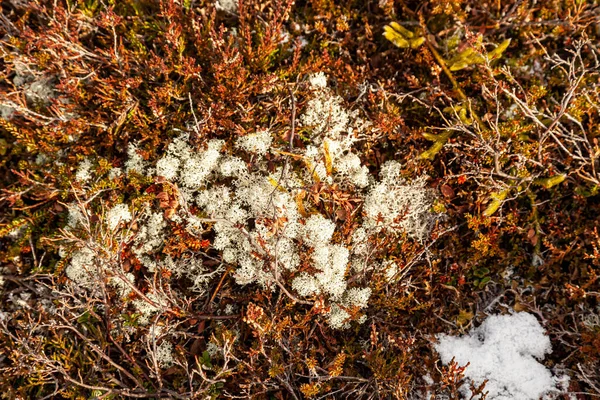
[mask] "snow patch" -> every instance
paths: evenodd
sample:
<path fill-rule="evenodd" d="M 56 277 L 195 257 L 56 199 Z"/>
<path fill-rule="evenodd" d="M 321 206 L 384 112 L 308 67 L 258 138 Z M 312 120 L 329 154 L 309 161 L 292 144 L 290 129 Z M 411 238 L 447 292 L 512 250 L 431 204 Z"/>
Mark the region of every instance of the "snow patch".
<path fill-rule="evenodd" d="M 558 387 L 562 387 L 561 379 L 556 377 L 538 361 L 551 351 L 550 341 L 543 328 L 533 315 L 523 312 L 512 315 L 498 315 L 488 317 L 482 324 L 463 337 L 454 337 L 444 334 L 437 335 L 439 342 L 434 346 L 444 364 L 449 364 L 453 357 L 461 367 L 469 363 L 464 376 L 476 386 L 488 380 L 484 390 L 489 392 L 487 400 L 537 400 L 541 397 L 560 393 Z M 470 398 L 468 382 L 461 387 L 464 398 Z"/>

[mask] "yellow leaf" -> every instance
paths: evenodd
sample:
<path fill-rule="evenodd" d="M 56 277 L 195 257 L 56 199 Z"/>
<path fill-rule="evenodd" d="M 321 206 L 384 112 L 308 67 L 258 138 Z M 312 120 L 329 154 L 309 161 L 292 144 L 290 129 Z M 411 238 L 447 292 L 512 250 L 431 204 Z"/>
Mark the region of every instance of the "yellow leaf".
<path fill-rule="evenodd" d="M 471 65 L 481 64 L 485 63 L 486 59 L 484 56 L 478 53 L 474 53 L 464 59 L 465 61 Z"/>
<path fill-rule="evenodd" d="M 308 170 L 312 172 L 312 174 L 313 178 L 316 183 L 320 183 L 320 179 L 317 173 L 316 174 L 316 170 L 308 158 L 303 158 L 304 162 Z"/>
<path fill-rule="evenodd" d="M 392 28 L 403 36 L 410 39 L 414 37 L 414 33 L 408 30 L 396 22 L 394 21 L 389 24 Z"/>
<path fill-rule="evenodd" d="M 452 134 L 452 132 L 450 131 L 443 131 L 445 132 L 435 135 L 436 134 L 424 133 L 422 135 L 425 139 L 436 142 L 446 142 Z"/>
<path fill-rule="evenodd" d="M 509 192 L 509 190 L 505 190 L 497 193 L 493 193 L 491 196 L 492 200 L 486 209 L 484 210 L 483 215 L 488 217 L 494 214 L 499 208 L 503 203 L 503 201 L 507 196 Z"/>
<path fill-rule="evenodd" d="M 419 47 L 425 42 L 425 38 L 421 36 L 418 36 L 413 32 L 405 28 L 396 22 L 391 22 L 390 25 L 384 26 L 384 31 L 383 36 L 388 40 L 398 47 L 405 48 L 409 47 L 413 49 L 417 49 Z"/>
<path fill-rule="evenodd" d="M 395 31 L 390 27 L 389 26 L 385 26 L 383 36 L 388 40 L 398 47 L 402 48 L 406 48 L 410 46 L 409 42 L 402 36 Z"/>
<path fill-rule="evenodd" d="M 501 43 L 493 50 L 488 53 L 488 60 L 492 60 L 500 58 L 503 53 L 508 47 L 510 45 L 511 39 L 507 39 Z"/>
<path fill-rule="evenodd" d="M 462 51 L 455 56 L 455 59 L 466 59 L 473 55 L 475 53 L 475 49 L 471 47 L 468 48 Z"/>
<path fill-rule="evenodd" d="M 331 175 L 333 171 L 332 163 L 332 159 L 329 151 L 329 147 L 328 140 L 325 140 L 323 144 L 324 150 L 325 162 L 326 170 L 328 175 Z"/>
<path fill-rule="evenodd" d="M 270 177 L 268 177 L 268 180 L 271 185 L 275 187 L 278 191 L 283 192 L 287 192 L 285 188 L 280 185 L 274 178 Z"/>
<path fill-rule="evenodd" d="M 535 183 L 547 189 L 553 188 L 552 187 L 561 183 L 566 179 L 567 175 L 565 174 L 562 174 L 547 178 L 543 178 L 535 180 L 534 183 Z"/>
<path fill-rule="evenodd" d="M 459 314 L 456 319 L 456 323 L 461 327 L 469 323 L 474 316 L 475 315 L 471 312 L 466 310 L 460 310 Z"/>
<path fill-rule="evenodd" d="M 450 70 L 454 72 L 468 67 L 469 65 L 469 63 L 465 61 L 461 61 L 455 63 L 450 66 Z"/>
<path fill-rule="evenodd" d="M 471 47 L 464 50 L 453 57 L 447 62 L 451 71 L 457 71 L 465 68 L 471 65 L 483 64 L 487 61 L 491 61 L 500 58 L 505 50 L 507 49 L 512 39 L 507 39 L 501 43 L 493 50 L 484 55 L 477 52 Z"/>
<path fill-rule="evenodd" d="M 473 121 L 472 118 L 467 117 L 467 109 L 463 107 L 461 107 L 459 113 L 458 111 L 459 118 L 464 124 L 468 125 L 472 124 Z"/>
<path fill-rule="evenodd" d="M 410 46 L 412 49 L 416 49 L 422 45 L 425 41 L 425 39 L 424 37 L 420 37 L 412 40 L 410 40 Z"/>
<path fill-rule="evenodd" d="M 305 208 L 303 200 L 306 194 L 305 190 L 301 190 L 295 197 L 295 198 L 299 213 L 301 214 L 301 216 L 306 218 L 308 215 L 308 213 Z"/>
<path fill-rule="evenodd" d="M 443 147 L 445 143 L 445 140 L 444 142 L 440 141 L 436 141 L 427 151 L 423 152 L 420 156 L 421 159 L 433 160 L 437 154 Z"/>
<path fill-rule="evenodd" d="M 485 62 L 485 58 L 481 55 L 475 52 L 474 48 L 468 48 L 453 58 L 449 63 L 449 67 L 451 71 L 457 71 L 465 68 L 471 65 L 481 64 Z"/>

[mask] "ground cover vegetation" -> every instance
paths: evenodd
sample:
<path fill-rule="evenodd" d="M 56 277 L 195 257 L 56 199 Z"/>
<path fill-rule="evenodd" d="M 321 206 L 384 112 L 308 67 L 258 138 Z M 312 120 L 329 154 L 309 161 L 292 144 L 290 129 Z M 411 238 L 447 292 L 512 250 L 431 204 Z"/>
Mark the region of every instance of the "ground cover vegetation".
<path fill-rule="evenodd" d="M 600 5 L 597 1 L 333 0 L 69 0 L 39 1 L 3 0 L 0 4 L 0 382 L 2 399 L 226 398 L 279 399 L 519 399 L 600 397 L 600 160 Z"/>

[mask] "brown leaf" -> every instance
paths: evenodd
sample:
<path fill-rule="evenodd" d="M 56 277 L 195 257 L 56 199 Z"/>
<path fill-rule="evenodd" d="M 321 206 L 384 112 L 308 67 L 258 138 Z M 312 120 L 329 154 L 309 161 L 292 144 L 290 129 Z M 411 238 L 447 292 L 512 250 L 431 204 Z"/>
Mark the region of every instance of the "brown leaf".
<path fill-rule="evenodd" d="M 449 185 L 445 184 L 440 188 L 443 195 L 448 198 L 453 198 L 455 195 L 454 191 Z"/>
<path fill-rule="evenodd" d="M 527 238 L 534 247 L 536 245 L 538 241 L 538 237 L 536 234 L 535 229 L 531 228 L 530 228 L 527 234 Z"/>
<path fill-rule="evenodd" d="M 178 368 L 177 366 L 173 366 L 167 369 L 163 372 L 163 376 L 168 376 L 176 374 L 178 372 Z"/>
<path fill-rule="evenodd" d="M 204 320 L 203 320 L 198 324 L 197 329 L 197 333 L 200 334 L 205 330 L 206 325 L 206 321 Z"/>
<path fill-rule="evenodd" d="M 169 196 L 168 193 L 164 192 L 161 192 L 156 196 L 159 200 L 163 201 L 167 201 L 169 200 Z"/>
<path fill-rule="evenodd" d="M 516 302 L 513 307 L 514 310 L 518 312 L 525 311 L 527 310 L 527 306 L 526 305 L 519 302 Z"/>
<path fill-rule="evenodd" d="M 194 355 L 198 356 L 202 354 L 202 342 L 200 339 L 196 339 L 192 344 L 190 349 L 190 353 L 193 355 Z"/>
<path fill-rule="evenodd" d="M 171 217 L 175 214 L 175 210 L 173 209 L 166 209 L 164 212 L 164 217 L 167 219 L 171 219 Z"/>

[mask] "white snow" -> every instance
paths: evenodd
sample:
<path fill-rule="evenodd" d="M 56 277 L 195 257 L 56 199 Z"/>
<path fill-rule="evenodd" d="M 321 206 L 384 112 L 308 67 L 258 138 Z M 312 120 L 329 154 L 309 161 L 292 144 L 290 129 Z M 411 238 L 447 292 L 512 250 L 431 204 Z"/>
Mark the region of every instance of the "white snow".
<path fill-rule="evenodd" d="M 437 336 L 439 342 L 434 346 L 445 365 L 453 359 L 461 366 L 470 363 L 465 372 L 465 377 L 477 386 L 487 379 L 484 391 L 489 391 L 487 400 L 539 400 L 543 395 L 557 394 L 560 379 L 552 376 L 551 372 L 537 360 L 543 360 L 545 355 L 551 352 L 550 340 L 545 334 L 544 329 L 532 314 L 523 312 L 512 315 L 497 315 L 488 317 L 482 324 L 463 337 L 454 337 L 443 334 Z M 470 398 L 469 381 L 460 387 L 464 398 Z"/>

